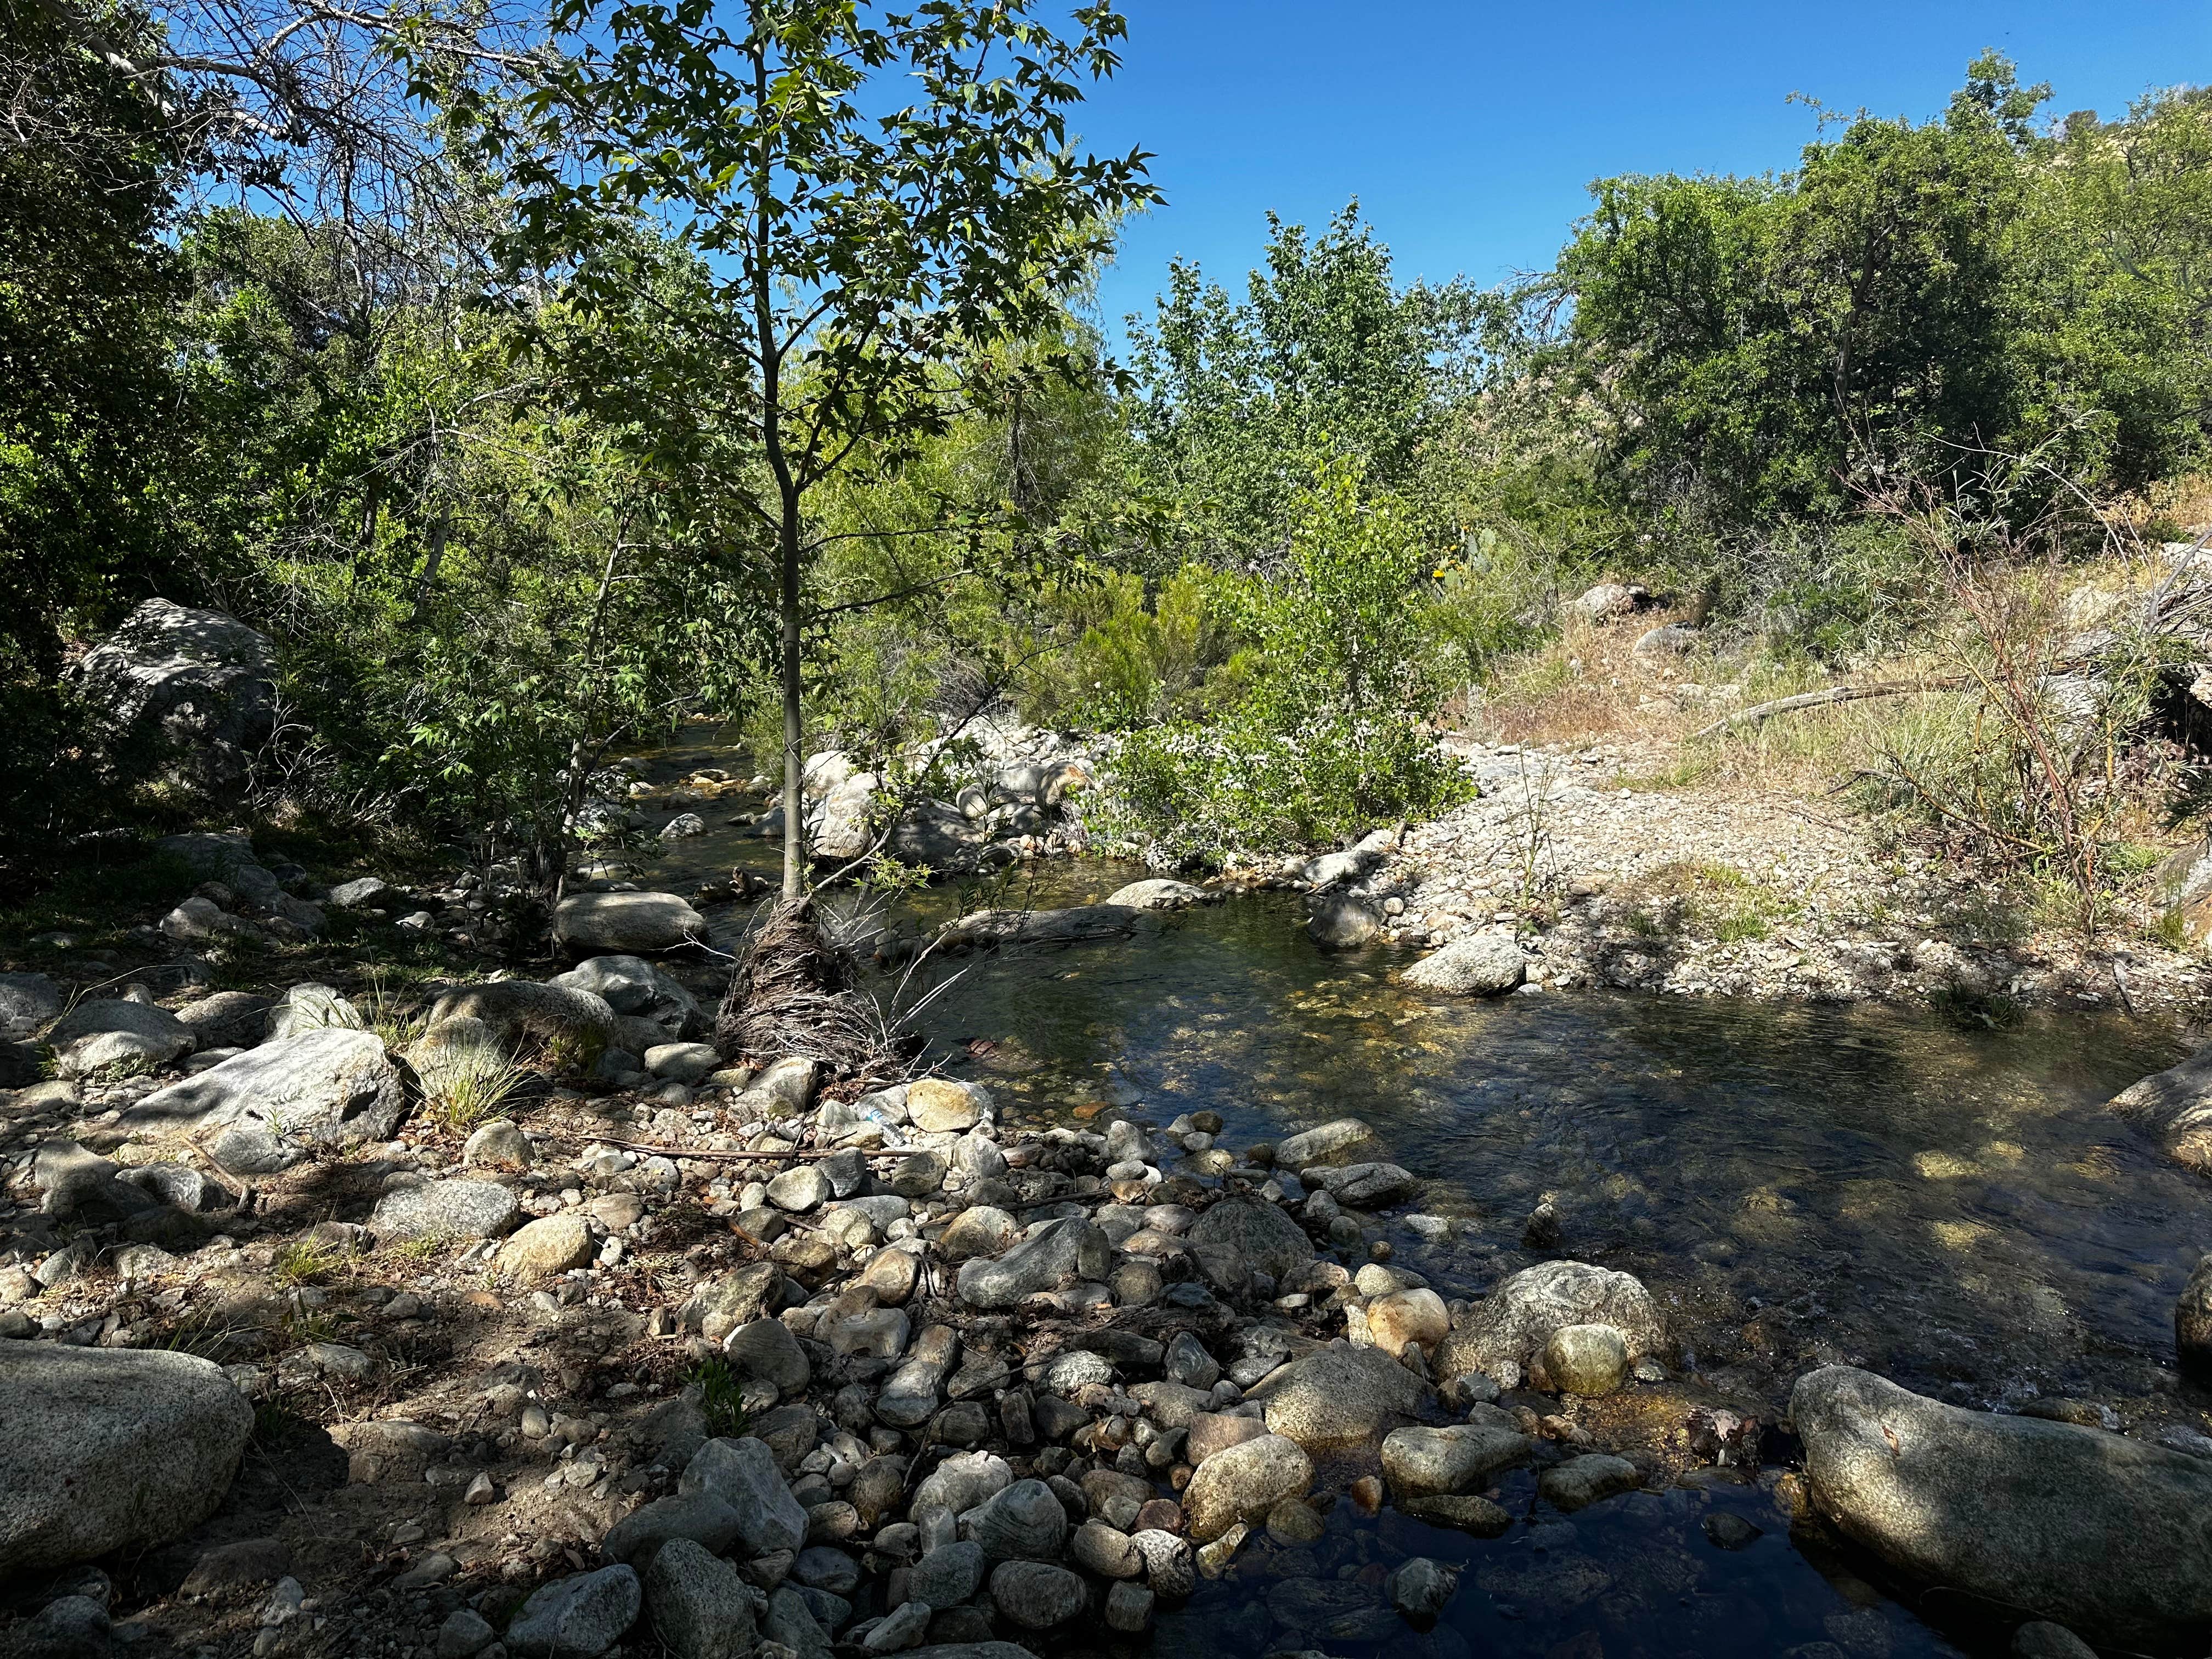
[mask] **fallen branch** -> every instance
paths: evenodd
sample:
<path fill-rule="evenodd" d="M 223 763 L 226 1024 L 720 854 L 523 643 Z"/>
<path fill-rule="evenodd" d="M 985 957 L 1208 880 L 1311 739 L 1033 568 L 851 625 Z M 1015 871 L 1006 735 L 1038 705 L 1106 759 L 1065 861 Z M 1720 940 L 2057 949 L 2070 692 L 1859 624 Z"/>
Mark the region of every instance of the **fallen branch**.
<path fill-rule="evenodd" d="M 618 1150 L 680 1159 L 734 1161 L 756 1160 L 817 1160 L 834 1156 L 843 1148 L 794 1149 L 785 1151 L 744 1149 L 733 1150 L 698 1150 L 629 1141 L 597 1135 L 574 1138 Z"/>
<path fill-rule="evenodd" d="M 1838 704 L 1853 701 L 1958 690 L 1972 683 L 1972 676 L 1960 676 L 1874 683 L 1858 686 L 1841 685 L 1775 700 L 1738 711 L 1691 734 L 1687 741 L 1696 741 L 1724 731 L 1759 722 L 1778 714 L 1810 708 Z"/>

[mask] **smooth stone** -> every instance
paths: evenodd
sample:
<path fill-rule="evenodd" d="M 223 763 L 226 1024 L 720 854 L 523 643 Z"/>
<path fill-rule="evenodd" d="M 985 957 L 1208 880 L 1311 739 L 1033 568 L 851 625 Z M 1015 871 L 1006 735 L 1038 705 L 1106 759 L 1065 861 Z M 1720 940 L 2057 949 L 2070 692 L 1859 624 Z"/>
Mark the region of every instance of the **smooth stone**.
<path fill-rule="evenodd" d="M 1310 1452 L 1380 1439 L 1397 1418 L 1416 1414 L 1427 1389 L 1410 1370 L 1376 1348 L 1330 1346 L 1273 1370 L 1249 1389 L 1246 1399 L 1262 1402 L 1268 1432 L 1287 1437 Z"/>
<path fill-rule="evenodd" d="M 1371 1298 L 1364 1311 L 1370 1340 L 1376 1346 L 1396 1358 L 1408 1347 L 1431 1349 L 1449 1332 L 1449 1316 L 1441 1297 L 1432 1290 L 1419 1288 L 1396 1291 Z"/>
<path fill-rule="evenodd" d="M 1626 1339 L 1613 1326 L 1601 1324 L 1581 1324 L 1564 1327 L 1552 1334 L 1542 1352 L 1542 1364 L 1554 1392 L 1600 1398 L 1618 1389 L 1628 1375 L 1630 1363 Z"/>
<path fill-rule="evenodd" d="M 1044 1631 L 1065 1625 L 1083 1612 L 1089 1604 L 1089 1591 L 1082 1577 L 1063 1567 L 1035 1560 L 1009 1560 L 994 1568 L 990 1579 L 991 1599 L 1002 1616 L 1028 1630 Z"/>
<path fill-rule="evenodd" d="M 1432 1620 L 1439 1615 L 1457 1591 L 1462 1569 L 1424 1557 L 1416 1557 L 1402 1564 L 1388 1579 L 1385 1589 L 1395 1607 L 1410 1620 Z"/>
<path fill-rule="evenodd" d="M 1437 1494 L 1460 1495 L 1487 1484 L 1499 1472 L 1527 1463 L 1534 1453 L 1534 1443 L 1518 1431 L 1466 1423 L 1442 1427 L 1408 1427 L 1394 1430 L 1382 1441 L 1382 1468 L 1393 1496 L 1400 1500 Z"/>
<path fill-rule="evenodd" d="M 1501 994 L 1519 986 L 1526 973 L 1527 957 L 1511 937 L 1503 933 L 1489 932 L 1455 939 L 1407 970 L 1400 981 L 1410 988 L 1454 994 L 1484 996 Z"/>
<path fill-rule="evenodd" d="M 597 1256 L 598 1243 L 583 1216 L 570 1213 L 546 1217 L 530 1221 L 504 1240 L 499 1249 L 495 1262 L 501 1272 L 526 1283 L 559 1274 L 586 1265 Z"/>
<path fill-rule="evenodd" d="M 496 1182 L 454 1177 L 393 1188 L 382 1195 L 368 1221 L 369 1231 L 381 1239 L 402 1240 L 417 1238 L 473 1239 L 500 1236 L 512 1227 L 522 1212 L 514 1190 Z"/>
<path fill-rule="evenodd" d="M 982 1546 L 970 1540 L 943 1544 L 924 1554 L 911 1569 L 908 1583 L 908 1594 L 936 1610 L 970 1601 L 981 1585 L 986 1565 Z"/>
<path fill-rule="evenodd" d="M 794 1334 L 778 1319 L 763 1316 L 732 1331 L 723 1343 L 723 1352 L 740 1375 L 758 1377 L 774 1384 L 783 1395 L 802 1394 L 812 1378 L 811 1364 Z"/>
<path fill-rule="evenodd" d="M 1562 1511 L 1572 1512 L 1610 1496 L 1633 1490 L 1642 1482 L 1637 1466 L 1620 1457 L 1594 1453 L 1577 1456 L 1540 1473 L 1538 1490 L 1546 1501 Z"/>
<path fill-rule="evenodd" d="M 1513 1524 L 1513 1516 L 1496 1502 L 1477 1495 L 1441 1493 L 1399 1500 L 1395 1504 L 1401 1513 L 1429 1524 L 1450 1527 L 1482 1537 L 1501 1537 Z"/>
<path fill-rule="evenodd" d="M 1272 1432 L 1217 1453 L 1196 1469 L 1181 1499 L 1192 1540 L 1202 1544 L 1222 1536 L 1238 1522 L 1264 1519 L 1268 1510 L 1281 1499 L 1304 1495 L 1313 1477 L 1313 1462 L 1297 1443 Z"/>

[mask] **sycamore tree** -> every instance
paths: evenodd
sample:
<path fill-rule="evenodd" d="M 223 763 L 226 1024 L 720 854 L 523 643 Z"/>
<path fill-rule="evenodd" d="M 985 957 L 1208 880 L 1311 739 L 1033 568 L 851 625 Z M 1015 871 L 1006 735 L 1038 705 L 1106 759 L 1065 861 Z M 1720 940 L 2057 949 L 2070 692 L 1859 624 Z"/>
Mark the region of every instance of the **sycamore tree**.
<path fill-rule="evenodd" d="M 972 404 L 972 375 L 994 342 L 1048 335 L 1063 301 L 1107 250 L 1118 216 L 1153 199 L 1140 151 L 1107 158 L 1078 151 L 1066 124 L 1086 85 L 1114 72 L 1125 22 L 1106 5 L 1079 4 L 1058 22 L 1029 0 L 932 0 L 899 10 L 857 0 L 561 0 L 550 52 L 503 87 L 438 87 L 454 125 L 498 176 L 515 216 L 501 249 L 511 268 L 554 272 L 563 315 L 582 322 L 560 337 L 587 366 L 569 378 L 629 434 L 685 506 L 728 525 L 721 557 L 769 556 L 775 570 L 785 805 L 784 892 L 802 891 L 807 574 L 825 544 L 809 508 L 823 486 L 857 466 L 895 467 L 913 442 L 942 432 Z M 692 260 L 690 282 L 651 281 L 665 256 L 639 223 L 664 229 Z M 1088 365 L 1073 354 L 1045 354 L 1050 372 L 1079 376 Z"/>

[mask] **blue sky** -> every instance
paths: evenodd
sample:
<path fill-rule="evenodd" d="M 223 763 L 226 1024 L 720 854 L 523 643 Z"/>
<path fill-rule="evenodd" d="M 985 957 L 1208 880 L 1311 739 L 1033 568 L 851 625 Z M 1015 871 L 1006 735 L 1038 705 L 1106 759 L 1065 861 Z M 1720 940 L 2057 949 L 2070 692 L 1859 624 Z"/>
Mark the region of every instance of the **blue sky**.
<path fill-rule="evenodd" d="M 1102 281 L 1099 311 L 1114 336 L 1124 312 L 1147 308 L 1171 255 L 1192 257 L 1234 289 L 1260 254 L 1267 210 L 1315 225 L 1355 194 L 1407 278 L 1465 274 L 1486 284 L 1551 263 L 1594 178 L 1619 172 L 1752 172 L 1787 168 L 1815 128 L 1813 111 L 1784 100 L 1795 90 L 1839 108 L 1924 119 L 1940 109 L 1974 53 L 1991 45 L 2015 58 L 2025 81 L 2053 83 L 2051 110 L 2117 112 L 2150 86 L 2212 80 L 2212 3 L 2123 0 L 2117 3 L 1902 3 L 1805 4 L 1450 3 L 1449 0 L 1372 0 L 1363 5 L 1285 0 L 1123 0 L 1131 30 L 1123 70 L 1077 118 L 1089 148 L 1149 149 L 1169 204 L 1127 228 L 1118 263 Z"/>

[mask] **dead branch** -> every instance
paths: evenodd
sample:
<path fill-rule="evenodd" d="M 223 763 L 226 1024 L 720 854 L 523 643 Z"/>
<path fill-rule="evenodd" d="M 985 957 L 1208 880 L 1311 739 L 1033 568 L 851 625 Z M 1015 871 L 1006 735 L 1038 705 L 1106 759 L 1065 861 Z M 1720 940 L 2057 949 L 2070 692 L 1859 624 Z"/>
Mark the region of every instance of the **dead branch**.
<path fill-rule="evenodd" d="M 1973 676 L 1960 675 L 1868 684 L 1857 686 L 1840 685 L 1771 701 L 1735 712 L 1691 734 L 1687 741 L 1697 741 L 1722 732 L 1761 722 L 1773 716 L 1805 708 L 1839 704 L 1854 701 L 1959 690 L 1972 683 Z"/>

